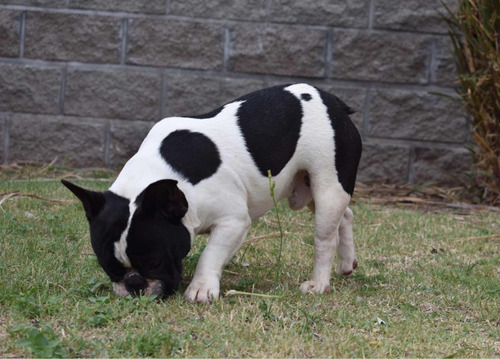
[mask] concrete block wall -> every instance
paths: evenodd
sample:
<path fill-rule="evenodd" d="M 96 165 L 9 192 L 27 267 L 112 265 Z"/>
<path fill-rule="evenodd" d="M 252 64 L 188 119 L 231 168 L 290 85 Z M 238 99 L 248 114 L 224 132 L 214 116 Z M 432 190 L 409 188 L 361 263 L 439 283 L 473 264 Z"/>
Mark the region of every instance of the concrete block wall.
<path fill-rule="evenodd" d="M 358 112 L 352 117 L 365 140 L 359 180 L 386 178 L 393 182 L 450 181 L 450 177 L 469 168 L 470 159 L 464 145 L 470 140 L 465 116 L 458 102 L 435 93 L 454 95 L 455 77 L 451 46 L 440 13 L 444 11 L 439 0 L 344 0 L 148 0 L 0 0 L 0 161 L 5 164 L 26 160 L 52 161 L 56 156 L 63 165 L 78 167 L 99 166 L 119 168 L 135 151 L 154 122 L 166 116 L 204 113 L 248 92 L 268 86 L 293 82 L 308 82 L 337 95 Z"/>

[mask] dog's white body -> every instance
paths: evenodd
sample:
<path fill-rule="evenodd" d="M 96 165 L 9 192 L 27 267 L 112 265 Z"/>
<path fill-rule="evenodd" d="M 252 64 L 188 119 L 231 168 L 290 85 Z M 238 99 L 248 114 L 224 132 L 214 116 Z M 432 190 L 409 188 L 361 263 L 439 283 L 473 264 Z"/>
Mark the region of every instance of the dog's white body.
<path fill-rule="evenodd" d="M 208 302 L 219 296 L 219 282 L 224 264 L 231 258 L 244 241 L 252 221 L 269 211 L 273 205 L 268 180 L 257 168 L 249 152 L 237 123 L 237 111 L 242 101 L 227 104 L 223 110 L 210 120 L 186 118 L 168 118 L 156 124 L 145 139 L 139 150 L 127 163 L 109 190 L 130 200 L 130 219 L 135 211 L 134 200 L 150 183 L 166 178 L 178 180 L 178 186 L 185 195 L 190 207 L 182 222 L 191 234 L 191 240 L 197 234 L 210 232 L 210 239 L 198 263 L 194 277 L 185 294 L 185 298 L 190 301 Z M 301 102 L 303 111 L 302 125 L 296 149 L 292 157 L 278 175 L 273 175 L 276 201 L 287 197 L 292 209 L 298 209 L 308 205 L 315 214 L 315 255 L 312 279 L 303 283 L 300 288 L 304 292 L 328 292 L 333 255 L 336 248 L 338 255 L 338 273 L 350 274 L 356 264 L 352 231 L 352 213 L 348 206 L 350 196 L 339 183 L 335 161 L 334 131 L 324 105 L 317 90 L 310 85 L 296 84 L 285 89 L 300 99 L 303 93 L 311 94 L 312 99 Z M 158 150 L 162 141 L 168 134 L 178 129 L 185 129 L 204 134 L 218 146 L 222 164 L 216 173 L 194 185 L 188 181 L 165 162 Z M 115 243 L 115 255 L 123 264 L 127 263 L 126 232 L 119 243 Z"/>

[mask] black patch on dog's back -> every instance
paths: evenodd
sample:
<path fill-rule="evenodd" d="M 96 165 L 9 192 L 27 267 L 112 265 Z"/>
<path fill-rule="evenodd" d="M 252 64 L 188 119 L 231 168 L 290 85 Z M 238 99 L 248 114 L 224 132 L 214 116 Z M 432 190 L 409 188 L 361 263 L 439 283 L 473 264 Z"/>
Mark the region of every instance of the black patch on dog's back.
<path fill-rule="evenodd" d="M 206 136 L 200 133 L 187 130 L 178 130 L 169 134 L 162 142 L 160 149 L 160 153 L 164 160 L 177 172 L 187 179 L 190 183 L 194 185 L 207 178 L 215 174 L 221 163 L 219 152 L 215 144 Z"/>
<path fill-rule="evenodd" d="M 261 174 L 267 177 L 267 171 L 271 170 L 273 176 L 278 175 L 294 154 L 300 134 L 302 122 L 302 111 L 301 102 L 291 93 L 285 90 L 285 85 L 261 90 L 244 96 L 235 101 L 246 101 L 240 105 L 237 114 L 239 127 L 245 140 L 246 146 Z"/>
<path fill-rule="evenodd" d="M 359 161 L 361 156 L 362 147 L 361 138 L 357 129 L 351 120 L 348 115 L 355 112 L 338 98 L 317 88 L 323 102 L 327 108 L 327 112 L 334 132 L 335 156 L 335 164 L 337 171 L 339 181 L 345 191 L 351 195 L 353 194 Z"/>

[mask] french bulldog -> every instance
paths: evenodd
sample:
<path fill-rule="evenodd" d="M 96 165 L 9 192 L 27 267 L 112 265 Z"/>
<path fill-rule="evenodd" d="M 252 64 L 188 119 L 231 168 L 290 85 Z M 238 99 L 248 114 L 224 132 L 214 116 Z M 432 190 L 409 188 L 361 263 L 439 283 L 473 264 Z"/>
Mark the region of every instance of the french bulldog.
<path fill-rule="evenodd" d="M 329 292 L 333 257 L 336 250 L 338 258 L 337 273 L 348 276 L 357 266 L 352 233 L 353 213 L 348 207 L 354 188 L 362 147 L 360 135 L 348 116 L 354 112 L 338 98 L 308 84 L 293 84 L 268 88 L 248 94 L 209 113 L 198 116 L 165 118 L 153 126 L 137 152 L 125 165 L 107 192 L 90 191 L 64 180 L 63 184 L 81 200 L 90 226 L 91 243 L 100 265 L 112 281 L 114 290 L 120 296 L 136 294 L 167 296 L 177 291 L 181 278 L 183 258 L 188 254 L 195 235 L 209 233 L 210 238 L 199 260 L 192 280 L 185 292 L 185 299 L 191 302 L 210 302 L 219 297 L 221 274 L 224 266 L 244 242 L 252 222 L 274 207 L 270 194 L 268 170 L 275 184 L 274 196 L 276 200 L 287 198 L 290 208 L 297 210 L 307 206 L 315 214 L 314 265 L 311 279 L 301 284 L 301 292 Z"/>

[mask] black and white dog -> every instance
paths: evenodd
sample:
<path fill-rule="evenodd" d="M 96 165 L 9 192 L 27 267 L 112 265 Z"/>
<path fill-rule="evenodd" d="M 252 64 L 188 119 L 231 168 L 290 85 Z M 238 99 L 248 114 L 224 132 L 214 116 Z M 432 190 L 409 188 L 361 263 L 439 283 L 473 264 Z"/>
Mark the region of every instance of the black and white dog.
<path fill-rule="evenodd" d="M 193 278 L 185 293 L 185 298 L 192 302 L 209 302 L 219 297 L 219 284 L 223 267 L 243 243 L 252 222 L 272 208 L 268 176 L 269 169 L 274 179 L 276 200 L 287 198 L 292 210 L 308 206 L 315 214 L 314 267 L 311 279 L 300 286 L 302 292 L 328 292 L 334 251 L 338 254 L 338 274 L 349 275 L 357 265 L 353 242 L 352 225 L 353 215 L 348 206 L 354 187 L 362 147 L 359 133 L 349 118 L 350 108 L 336 97 L 309 85 L 295 84 L 269 88 L 249 94 L 202 116 L 167 118 L 155 124 L 136 153 L 126 164 L 109 190 L 103 193 L 86 190 L 66 181 L 61 181 L 82 201 L 90 227 L 91 243 L 100 264 L 112 281 L 115 292 L 122 296 L 140 293 L 164 296 L 175 292 L 181 279 L 182 263 L 196 234 L 210 233 L 210 239 L 200 258 Z"/>

